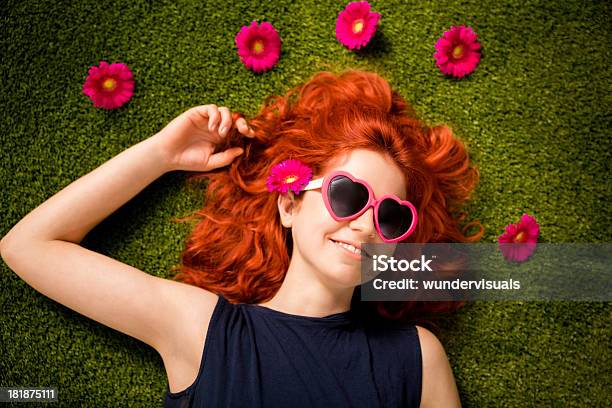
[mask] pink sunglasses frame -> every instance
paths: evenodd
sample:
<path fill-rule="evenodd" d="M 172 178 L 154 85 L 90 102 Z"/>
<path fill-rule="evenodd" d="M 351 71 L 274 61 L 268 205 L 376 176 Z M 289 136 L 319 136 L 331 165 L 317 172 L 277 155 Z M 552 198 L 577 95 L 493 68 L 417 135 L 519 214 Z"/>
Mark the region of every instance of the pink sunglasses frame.
<path fill-rule="evenodd" d="M 332 218 L 337 221 L 343 221 L 355 219 L 359 217 L 371 207 L 374 207 L 374 222 L 377 232 L 384 242 L 389 243 L 397 242 L 405 239 L 413 233 L 418 223 L 418 219 L 416 207 L 410 201 L 402 200 L 394 195 L 388 194 L 376 199 L 374 195 L 373 190 L 369 184 L 363 180 L 354 177 L 349 173 L 345 171 L 334 171 L 323 177 L 310 181 L 301 191 L 311 190 L 321 188 L 324 202 L 327 209 Z M 348 217 L 337 217 L 334 213 L 330 204 L 327 192 L 332 179 L 337 176 L 345 176 L 354 182 L 365 186 L 368 192 L 369 196 L 367 204 L 357 213 Z M 385 238 L 381 230 L 378 219 L 378 212 L 380 204 L 387 198 L 392 199 L 398 203 L 407 207 L 411 210 L 413 218 L 412 223 L 408 230 L 403 234 L 397 238 L 389 239 Z"/>

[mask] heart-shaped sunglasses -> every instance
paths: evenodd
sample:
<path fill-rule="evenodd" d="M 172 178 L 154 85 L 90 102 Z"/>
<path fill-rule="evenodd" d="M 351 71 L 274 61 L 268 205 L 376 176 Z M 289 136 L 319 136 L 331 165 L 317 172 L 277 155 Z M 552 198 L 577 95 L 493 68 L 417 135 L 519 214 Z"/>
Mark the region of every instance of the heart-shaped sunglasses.
<path fill-rule="evenodd" d="M 397 242 L 405 239 L 415 230 L 418 220 L 416 208 L 412 203 L 401 199 L 394 195 L 385 195 L 376 200 L 371 186 L 363 180 L 357 179 L 347 172 L 343 171 L 334 171 L 322 178 L 312 180 L 302 189 L 303 191 L 321 188 L 324 202 L 327 209 L 331 216 L 337 221 L 351 220 L 357 218 L 371 207 L 374 207 L 374 220 L 377 231 L 383 241 L 388 243 Z"/>

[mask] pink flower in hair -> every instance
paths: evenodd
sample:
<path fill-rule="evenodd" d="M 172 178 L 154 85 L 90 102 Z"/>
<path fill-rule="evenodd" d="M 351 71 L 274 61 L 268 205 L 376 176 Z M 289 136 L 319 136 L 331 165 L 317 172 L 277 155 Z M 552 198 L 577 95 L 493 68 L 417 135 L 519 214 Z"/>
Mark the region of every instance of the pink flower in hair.
<path fill-rule="evenodd" d="M 262 22 L 260 26 L 256 21 L 253 21 L 250 26 L 243 26 L 238 33 L 235 38 L 236 43 L 241 61 L 246 67 L 257 73 L 261 73 L 270 69 L 277 63 L 280 57 L 281 47 L 281 40 L 278 33 L 271 23 L 267 22 Z"/>
<path fill-rule="evenodd" d="M 88 73 L 88 76 L 83 86 L 83 91 L 94 103 L 94 107 L 100 107 L 108 110 L 117 108 L 128 102 L 132 98 L 134 87 L 134 81 L 132 73 L 125 63 L 115 63 L 109 64 L 105 61 L 101 61 L 99 66 L 91 66 Z"/>
<path fill-rule="evenodd" d="M 360 2 L 352 2 L 348 4 L 344 10 L 339 13 L 336 23 L 336 36 L 339 42 L 350 49 L 359 49 L 367 45 L 374 35 L 378 27 L 378 23 L 381 17 L 380 13 L 370 12 L 371 5 L 365 0 Z"/>
<path fill-rule="evenodd" d="M 266 183 L 267 187 L 270 192 L 277 191 L 281 193 L 287 193 L 291 188 L 297 195 L 308 183 L 312 176 L 312 170 L 300 161 L 295 159 L 288 159 L 276 165 L 272 169 L 271 174 L 268 178 Z"/>
<path fill-rule="evenodd" d="M 444 33 L 435 45 L 437 52 L 432 56 L 436 59 L 436 63 L 442 73 L 460 78 L 470 74 L 474 71 L 480 60 L 481 56 L 479 50 L 481 46 L 477 40 L 478 36 L 474 32 L 471 27 L 462 26 L 454 26 Z"/>
<path fill-rule="evenodd" d="M 521 220 L 515 224 L 510 224 L 505 227 L 505 232 L 497 238 L 503 256 L 510 261 L 514 261 L 521 262 L 525 260 L 535 251 L 539 234 L 539 226 L 534 217 L 527 214 L 523 214 Z M 510 245 L 512 244 L 522 244 L 520 245 Z"/>

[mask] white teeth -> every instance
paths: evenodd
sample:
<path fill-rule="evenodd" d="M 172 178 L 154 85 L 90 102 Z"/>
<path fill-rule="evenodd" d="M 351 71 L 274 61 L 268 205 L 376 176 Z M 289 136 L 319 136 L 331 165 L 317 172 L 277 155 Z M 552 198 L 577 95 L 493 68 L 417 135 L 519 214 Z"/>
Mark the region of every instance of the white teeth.
<path fill-rule="evenodd" d="M 349 244 L 332 240 L 332 242 L 333 242 L 351 251 L 356 254 L 360 255 L 361 254 L 361 250 Z"/>

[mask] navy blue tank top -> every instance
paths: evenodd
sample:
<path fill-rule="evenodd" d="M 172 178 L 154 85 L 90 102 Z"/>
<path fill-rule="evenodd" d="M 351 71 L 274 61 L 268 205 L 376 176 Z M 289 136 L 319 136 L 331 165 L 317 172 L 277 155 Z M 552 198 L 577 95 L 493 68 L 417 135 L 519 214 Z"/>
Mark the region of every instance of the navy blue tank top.
<path fill-rule="evenodd" d="M 289 314 L 254 304 L 231 304 L 220 294 L 208 327 L 203 355 L 197 377 L 193 383 L 183 391 L 171 393 L 166 383 L 165 407 L 292 407 L 418 407 L 420 403 L 422 374 L 421 348 L 415 325 L 366 325 L 351 310 L 322 317 L 312 317 Z"/>

